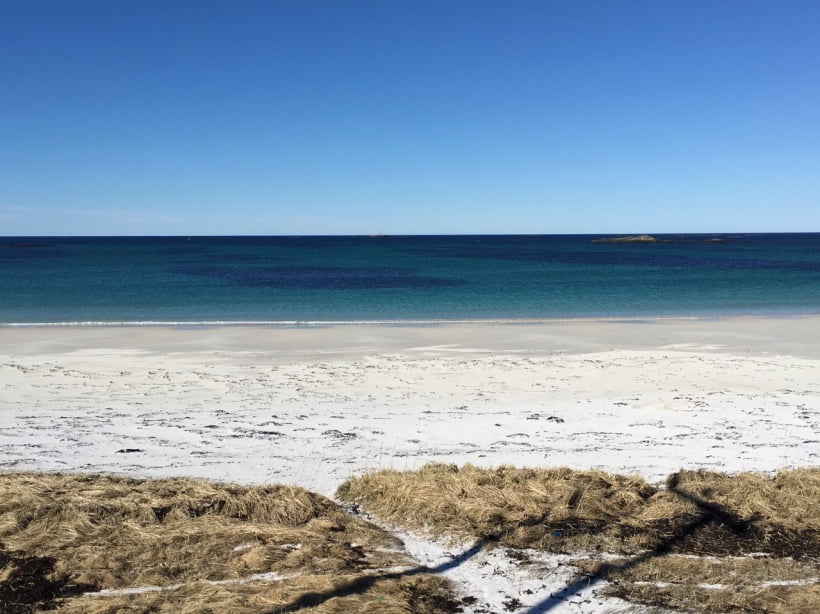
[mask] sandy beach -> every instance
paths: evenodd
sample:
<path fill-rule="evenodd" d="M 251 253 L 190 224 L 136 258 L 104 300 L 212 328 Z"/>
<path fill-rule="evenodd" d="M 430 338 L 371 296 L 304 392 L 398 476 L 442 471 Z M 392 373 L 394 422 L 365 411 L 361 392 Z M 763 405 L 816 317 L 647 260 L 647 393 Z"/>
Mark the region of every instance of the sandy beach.
<path fill-rule="evenodd" d="M 493 466 L 566 467 L 639 475 L 658 486 L 673 471 L 702 468 L 733 473 L 817 466 L 820 459 L 820 316 L 786 318 L 681 319 L 455 323 L 428 325 L 345 325 L 289 327 L 7 327 L 0 330 L 0 466 L 5 471 L 31 470 L 112 473 L 136 477 L 191 476 L 248 484 L 291 483 L 332 497 L 342 481 L 378 469 L 414 469 L 431 462 Z M 643 610 L 600 592 L 607 583 L 577 585 L 566 555 L 527 552 L 528 564 L 504 548 L 486 549 L 465 560 L 457 547 L 400 530 L 405 554 L 429 568 L 436 568 L 473 602 L 464 612 L 609 612 Z"/>
<path fill-rule="evenodd" d="M 565 321 L 415 325 L 346 325 L 281 328 L 265 327 L 169 328 L 158 327 L 0 328 L 0 466 L 8 470 L 72 470 L 121 473 L 144 477 L 184 475 L 250 483 L 277 482 L 299 485 L 330 496 L 345 478 L 378 468 L 411 469 L 430 461 L 480 465 L 567 466 L 639 474 L 654 482 L 683 467 L 737 471 L 816 466 L 820 457 L 820 317 L 677 319 L 626 321 Z"/>

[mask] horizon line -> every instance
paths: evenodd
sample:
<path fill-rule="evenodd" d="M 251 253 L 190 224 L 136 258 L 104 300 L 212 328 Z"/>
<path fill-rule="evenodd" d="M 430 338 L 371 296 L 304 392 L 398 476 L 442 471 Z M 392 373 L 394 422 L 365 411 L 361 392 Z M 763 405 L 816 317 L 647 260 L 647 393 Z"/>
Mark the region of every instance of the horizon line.
<path fill-rule="evenodd" d="M 224 234 L 54 234 L 22 234 L 0 235 L 0 239 L 45 238 L 205 238 L 366 238 L 379 239 L 421 237 L 510 237 L 581 236 L 620 237 L 649 236 L 734 235 L 738 236 L 804 234 L 820 234 L 819 231 L 723 231 L 719 232 L 701 231 L 671 232 L 597 232 L 530 233 L 523 232 L 517 233 L 380 233 L 356 234 L 352 233 L 330 234 L 305 234 L 301 233 L 289 234 L 272 234 L 250 233 Z"/>

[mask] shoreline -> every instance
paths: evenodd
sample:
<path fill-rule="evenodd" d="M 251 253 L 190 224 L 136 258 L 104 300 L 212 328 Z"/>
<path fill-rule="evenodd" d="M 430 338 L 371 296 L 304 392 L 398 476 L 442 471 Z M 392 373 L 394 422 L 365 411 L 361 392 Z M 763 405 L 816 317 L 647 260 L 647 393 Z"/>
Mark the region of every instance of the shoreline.
<path fill-rule="evenodd" d="M 350 355 L 385 352 L 398 352 L 437 347 L 443 351 L 468 353 L 515 352 L 522 353 L 585 352 L 609 349 L 653 349 L 682 344 L 716 350 L 762 353 L 780 353 L 820 359 L 820 314 L 793 316 L 668 317 L 646 318 L 430 321 L 416 322 L 340 322 L 282 326 L 251 323 L 239 325 L 194 325 L 190 324 L 121 326 L 115 325 L 71 326 L 0 326 L 0 354 L 30 354 L 106 348 L 158 352 L 199 352 L 228 351 L 325 356 L 333 354 Z"/>
<path fill-rule="evenodd" d="M 820 317 L 820 311 L 772 311 L 768 312 L 713 312 L 693 313 L 567 316 L 474 318 L 386 318 L 367 320 L 227 320 L 92 320 L 41 322 L 0 322 L 0 330 L 5 328 L 120 328 L 161 327 L 165 328 L 184 327 L 259 327 L 282 328 L 303 328 L 337 326 L 414 326 L 460 324 L 544 324 L 564 322 L 636 322 L 643 321 L 696 320 L 717 321 L 737 319 L 792 319 Z"/>

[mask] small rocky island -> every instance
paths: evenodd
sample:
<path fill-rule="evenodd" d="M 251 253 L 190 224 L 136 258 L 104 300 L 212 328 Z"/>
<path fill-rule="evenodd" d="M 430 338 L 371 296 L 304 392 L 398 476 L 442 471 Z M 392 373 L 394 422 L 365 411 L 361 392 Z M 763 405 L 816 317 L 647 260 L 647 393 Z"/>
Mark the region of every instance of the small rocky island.
<path fill-rule="evenodd" d="M 591 242 L 596 243 L 655 243 L 659 240 L 652 236 L 643 234 L 645 235 L 634 235 L 618 237 L 607 237 L 595 239 Z"/>
<path fill-rule="evenodd" d="M 710 236 L 691 238 L 687 238 L 687 235 L 677 235 L 672 238 L 667 238 L 659 239 L 650 235 L 642 234 L 644 235 L 633 235 L 614 237 L 604 237 L 591 240 L 594 243 L 628 243 L 632 244 L 637 243 L 724 243 L 730 241 L 727 238 Z"/>

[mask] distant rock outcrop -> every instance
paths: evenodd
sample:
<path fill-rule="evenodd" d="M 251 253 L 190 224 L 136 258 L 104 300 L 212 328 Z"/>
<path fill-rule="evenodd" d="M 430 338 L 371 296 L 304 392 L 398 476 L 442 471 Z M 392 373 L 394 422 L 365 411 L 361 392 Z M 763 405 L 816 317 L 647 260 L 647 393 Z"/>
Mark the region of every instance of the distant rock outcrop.
<path fill-rule="evenodd" d="M 655 237 L 648 235 L 629 235 L 631 236 L 613 237 L 607 237 L 595 239 L 591 242 L 598 243 L 654 243 L 659 241 Z"/>
<path fill-rule="evenodd" d="M 712 237 L 708 236 L 704 237 L 700 236 L 693 237 L 685 235 L 675 235 L 670 238 L 658 238 L 646 234 L 642 235 L 632 235 L 616 237 L 604 237 L 592 240 L 593 243 L 725 243 L 731 240 L 724 237 Z"/>

